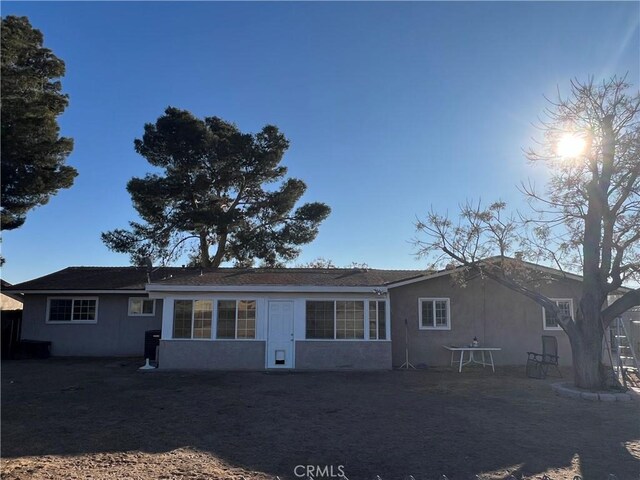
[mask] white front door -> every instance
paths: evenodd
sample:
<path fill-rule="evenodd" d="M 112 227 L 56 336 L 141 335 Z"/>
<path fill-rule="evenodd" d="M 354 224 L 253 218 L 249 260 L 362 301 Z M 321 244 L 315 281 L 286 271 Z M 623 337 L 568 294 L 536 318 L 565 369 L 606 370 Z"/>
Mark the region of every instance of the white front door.
<path fill-rule="evenodd" d="M 294 332 L 293 327 L 294 323 L 293 306 L 293 301 L 269 301 L 268 312 L 268 332 L 267 343 L 266 368 L 293 368 L 294 364 Z"/>

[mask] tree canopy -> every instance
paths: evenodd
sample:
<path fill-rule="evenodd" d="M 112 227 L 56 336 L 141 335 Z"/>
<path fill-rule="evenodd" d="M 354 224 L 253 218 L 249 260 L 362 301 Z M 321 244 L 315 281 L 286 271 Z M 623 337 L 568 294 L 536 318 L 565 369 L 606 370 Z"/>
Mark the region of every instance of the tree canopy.
<path fill-rule="evenodd" d="M 173 261 L 181 254 L 190 252 L 197 265 L 218 267 L 223 261 L 234 261 L 236 265 L 249 266 L 256 260 L 267 266 L 276 266 L 296 258 L 300 252 L 299 247 L 310 242 L 316 237 L 320 223 L 330 214 L 330 207 L 318 202 L 296 205 L 305 192 L 306 186 L 302 179 L 286 178 L 287 168 L 280 163 L 290 143 L 276 126 L 267 125 L 257 134 L 243 133 L 233 124 L 216 117 L 197 118 L 187 111 L 169 107 L 155 124 L 145 124 L 143 137 L 134 141 L 135 150 L 162 173 L 149 173 L 143 178 L 134 177 L 127 183 L 127 189 L 143 222 L 131 221 L 129 229 L 118 229 L 101 234 L 103 241 L 112 250 L 129 254 L 133 264 L 142 264 L 148 258 L 165 263 Z"/>
<path fill-rule="evenodd" d="M 77 174 L 76 170 L 64 163 L 73 148 L 72 138 L 60 137 L 57 118 L 68 106 L 68 96 L 62 93 L 59 78 L 65 74 L 65 64 L 48 49 L 43 47 L 43 34 L 38 30 L 33 28 L 26 17 L 9 16 L 2 19 L 1 36 L 1 209 L 1 230 L 17 229 L 25 222 L 28 211 L 37 206 L 46 204 L 59 189 L 71 187 Z"/>
<path fill-rule="evenodd" d="M 437 266 L 449 263 L 466 266 L 468 271 L 479 272 L 532 299 L 556 314 L 571 343 L 576 385 L 587 388 L 601 388 L 606 377 L 601 367 L 603 333 L 615 318 L 640 302 L 640 271 L 640 95 L 622 78 L 614 77 L 601 83 L 572 81 L 569 96 L 552 101 L 540 126 L 544 136 L 538 147 L 526 151 L 530 162 L 546 165 L 550 174 L 548 185 L 541 191 L 531 182 L 521 184 L 521 190 L 530 203 L 531 212 L 508 213 L 506 202 L 497 201 L 485 206 L 479 201 L 462 204 L 457 221 L 432 210 L 425 218 L 417 222 L 418 236 L 415 241 L 418 255 L 428 255 Z M 549 265 L 563 271 L 582 274 L 582 292 L 575 312 L 570 316 L 563 314 L 551 299 L 540 293 L 538 287 L 544 278 L 532 279 L 526 260 Z"/>

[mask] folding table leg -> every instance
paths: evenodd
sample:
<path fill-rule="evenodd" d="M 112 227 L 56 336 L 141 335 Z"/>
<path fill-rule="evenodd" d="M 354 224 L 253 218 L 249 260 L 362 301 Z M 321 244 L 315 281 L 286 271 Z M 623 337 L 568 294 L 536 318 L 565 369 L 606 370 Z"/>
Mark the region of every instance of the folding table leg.
<path fill-rule="evenodd" d="M 465 350 L 460 350 L 460 356 L 459 369 L 459 373 L 461 373 L 463 363 L 464 351 Z"/>
<path fill-rule="evenodd" d="M 483 368 L 484 368 L 486 364 L 485 359 L 484 350 L 481 351 L 482 360 L 482 364 Z"/>
<path fill-rule="evenodd" d="M 489 351 L 490 358 L 491 360 L 491 364 L 493 373 L 495 373 L 494 363 L 492 353 L 493 352 Z"/>

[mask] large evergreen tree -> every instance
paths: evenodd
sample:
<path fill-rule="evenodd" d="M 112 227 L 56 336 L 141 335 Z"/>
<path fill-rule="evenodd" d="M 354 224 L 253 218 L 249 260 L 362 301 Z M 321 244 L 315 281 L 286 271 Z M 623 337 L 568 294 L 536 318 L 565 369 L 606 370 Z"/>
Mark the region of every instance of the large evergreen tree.
<path fill-rule="evenodd" d="M 41 32 L 33 28 L 26 17 L 9 16 L 2 19 L 1 32 L 1 143 L 1 230 L 16 229 L 25 222 L 27 212 L 37 206 L 45 204 L 59 189 L 71 187 L 77 173 L 75 169 L 63 163 L 74 147 L 72 139 L 59 136 L 57 118 L 68 106 L 68 96 L 62 93 L 59 78 L 65 74 L 65 64 L 48 49 L 43 47 L 43 36 Z"/>
<path fill-rule="evenodd" d="M 145 124 L 143 139 L 134 140 L 135 150 L 153 166 L 162 169 L 162 173 L 147 174 L 144 178 L 133 178 L 128 182 L 127 189 L 143 222 L 130 222 L 130 230 L 118 229 L 101 234 L 103 241 L 111 250 L 129 254 L 133 264 L 141 264 L 148 258 L 168 263 L 195 243 L 196 249 L 190 253 L 202 267 L 217 267 L 224 261 L 235 261 L 236 265 L 252 265 L 255 259 L 265 265 L 274 266 L 295 258 L 299 253 L 299 246 L 311 242 L 317 234 L 319 225 L 330 213 L 330 208 L 322 203 L 307 203 L 294 208 L 306 189 L 304 181 L 286 177 L 287 168 L 279 164 L 290 143 L 275 126 L 266 126 L 257 134 L 242 133 L 235 125 L 216 117 L 196 118 L 190 112 L 169 107 L 155 124 Z"/>

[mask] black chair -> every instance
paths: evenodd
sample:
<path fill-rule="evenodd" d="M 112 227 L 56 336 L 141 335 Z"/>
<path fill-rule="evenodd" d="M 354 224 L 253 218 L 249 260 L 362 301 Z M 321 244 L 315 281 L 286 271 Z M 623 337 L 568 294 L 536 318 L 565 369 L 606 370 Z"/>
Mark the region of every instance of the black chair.
<path fill-rule="evenodd" d="M 558 363 L 559 360 L 557 338 L 554 336 L 542 335 L 542 353 L 527 352 L 528 356 L 526 367 L 526 373 L 529 378 L 534 378 L 545 379 L 551 367 L 555 367 L 556 370 L 560 377 L 562 377 Z"/>

